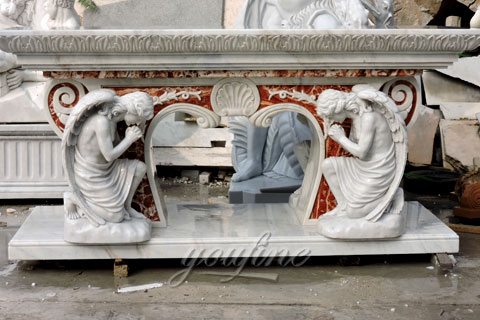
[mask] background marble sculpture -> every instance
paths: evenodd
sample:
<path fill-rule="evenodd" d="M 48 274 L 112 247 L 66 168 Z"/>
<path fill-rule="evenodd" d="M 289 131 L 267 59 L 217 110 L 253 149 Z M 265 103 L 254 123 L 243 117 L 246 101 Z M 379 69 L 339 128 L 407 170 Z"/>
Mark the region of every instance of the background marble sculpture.
<path fill-rule="evenodd" d="M 237 20 L 237 27 L 251 29 L 278 29 L 282 28 L 295 29 L 336 29 L 340 28 L 353 29 L 357 29 L 373 27 L 380 28 L 394 28 L 394 8 L 392 0 L 374 0 L 373 3 L 369 0 L 301 0 L 297 1 L 283 0 L 247 0 L 244 5 Z M 375 18 L 374 22 L 369 21 L 369 12 Z"/>
<path fill-rule="evenodd" d="M 232 178 L 232 181 L 243 181 L 262 174 L 272 177 L 284 176 L 296 179 L 303 179 L 303 170 L 301 165 L 296 157 L 294 147 L 304 141 L 311 139 L 309 128 L 306 122 L 301 122 L 295 113 L 284 113 L 274 118 L 270 128 L 256 128 L 246 123 L 248 119 L 239 117 L 228 121 L 231 129 L 235 136 L 232 160 L 236 172 Z M 245 136 L 243 129 L 246 126 L 249 130 L 253 130 L 256 132 L 248 132 Z"/>
<path fill-rule="evenodd" d="M 4 96 L 21 85 L 23 77 L 22 76 L 22 71 L 14 69 L 19 67 L 17 64 L 17 57 L 13 54 L 4 52 L 0 50 L 0 97 Z"/>
<path fill-rule="evenodd" d="M 321 93 L 317 101 L 317 113 L 326 120 L 324 129 L 326 134 L 341 145 L 344 149 L 353 155 L 353 157 L 332 157 L 325 159 L 322 165 L 322 171 L 338 203 L 337 207 L 318 219 L 319 232 L 327 237 L 356 239 L 396 237 L 403 233 L 404 219 L 402 212 L 404 203 L 403 192 L 399 187 L 403 174 L 407 156 L 407 133 L 405 124 L 395 104 L 386 94 L 366 85 L 353 86 L 353 93 L 348 93 L 332 90 L 327 90 Z M 332 122 L 342 123 L 347 118 L 353 119 L 350 137 L 346 137 L 344 130 L 339 124 L 331 125 Z"/>
<path fill-rule="evenodd" d="M 16 28 L 25 25 L 29 24 L 29 17 L 31 21 L 31 17 L 33 12 L 33 6 L 34 2 L 31 0 L 0 0 L 0 29 Z"/>
<path fill-rule="evenodd" d="M 71 113 L 66 125 L 62 142 L 63 156 L 71 191 L 64 194 L 65 211 L 66 215 L 64 235 L 66 241 L 78 243 L 126 243 L 147 241 L 150 237 L 151 225 L 149 220 L 130 206 L 135 191 L 147 171 L 145 164 L 137 160 L 118 159 L 136 140 L 143 137 L 145 122 L 153 117 L 153 100 L 147 93 L 137 92 L 118 97 L 114 91 L 102 89 L 93 91 L 82 98 Z M 122 140 L 118 136 L 117 123 L 121 121 L 125 121 L 128 127 Z"/>
<path fill-rule="evenodd" d="M 81 25 L 80 23 L 80 19 L 77 13 L 74 8 L 75 0 L 44 0 L 45 13 L 42 18 L 40 25 L 42 30 L 65 29 L 72 30 L 79 29 Z"/>
<path fill-rule="evenodd" d="M 79 29 L 81 25 L 79 16 L 74 8 L 75 0 L 0 0 L 0 29 L 29 28 L 39 30 L 66 29 L 70 30 Z"/>

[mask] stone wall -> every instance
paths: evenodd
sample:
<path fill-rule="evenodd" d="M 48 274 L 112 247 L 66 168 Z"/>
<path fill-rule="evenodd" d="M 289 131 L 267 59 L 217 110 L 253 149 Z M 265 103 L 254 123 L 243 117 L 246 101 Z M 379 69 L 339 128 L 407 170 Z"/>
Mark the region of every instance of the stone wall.
<path fill-rule="evenodd" d="M 443 3 L 444 4 L 446 11 L 448 6 L 454 6 L 456 2 L 457 2 L 466 6 L 472 10 L 472 14 L 480 4 L 480 0 L 395 0 L 396 15 L 397 27 L 424 27 L 431 21 L 439 11 Z"/>

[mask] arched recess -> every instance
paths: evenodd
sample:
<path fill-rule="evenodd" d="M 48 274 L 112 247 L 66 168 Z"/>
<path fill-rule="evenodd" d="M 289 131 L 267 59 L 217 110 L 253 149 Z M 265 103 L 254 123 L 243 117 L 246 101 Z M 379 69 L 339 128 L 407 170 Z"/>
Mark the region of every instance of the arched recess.
<path fill-rule="evenodd" d="M 309 121 L 309 125 L 311 129 L 312 137 L 309 159 L 301 188 L 294 193 L 290 198 L 290 205 L 295 211 L 301 223 L 305 225 L 315 224 L 316 220 L 310 219 L 310 216 L 315 204 L 322 177 L 321 165 L 325 157 L 325 137 L 319 122 L 315 116 L 307 109 L 299 105 L 291 103 L 277 104 L 261 109 L 248 118 L 252 124 L 259 127 L 269 127 L 272 122 L 272 118 L 284 112 L 294 112 L 305 116 Z"/>
<path fill-rule="evenodd" d="M 156 167 L 154 163 L 152 146 L 153 134 L 157 126 L 164 118 L 173 113 L 178 112 L 182 112 L 190 114 L 197 118 L 197 124 L 202 128 L 213 128 L 218 126 L 221 120 L 220 116 L 209 110 L 197 105 L 186 103 L 177 103 L 166 107 L 157 113 L 149 125 L 145 138 L 145 147 L 144 145 L 145 160 L 147 167 L 147 176 L 153 194 L 154 200 L 160 220 L 158 225 L 162 227 L 167 227 L 167 219 L 168 215 L 162 192 L 159 185 L 156 182 Z"/>

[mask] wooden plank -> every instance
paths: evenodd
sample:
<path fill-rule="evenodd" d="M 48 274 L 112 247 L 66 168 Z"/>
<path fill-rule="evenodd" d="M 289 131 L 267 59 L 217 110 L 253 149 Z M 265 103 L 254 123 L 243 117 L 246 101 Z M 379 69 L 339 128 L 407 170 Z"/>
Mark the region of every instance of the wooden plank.
<path fill-rule="evenodd" d="M 476 234 L 480 234 L 480 226 L 469 225 L 459 224 L 453 224 L 449 223 L 448 225 L 452 230 L 456 232 L 471 233 Z"/>
<path fill-rule="evenodd" d="M 124 260 L 120 259 L 115 259 L 114 264 L 114 277 L 119 277 L 123 278 L 124 277 L 128 277 L 129 273 L 129 270 L 128 265 Z"/>
<path fill-rule="evenodd" d="M 231 153 L 232 149 L 228 147 L 200 148 L 178 147 L 168 147 L 164 148 L 160 147 L 155 147 L 153 152 L 155 165 L 170 166 L 195 166 L 218 167 L 232 167 Z"/>

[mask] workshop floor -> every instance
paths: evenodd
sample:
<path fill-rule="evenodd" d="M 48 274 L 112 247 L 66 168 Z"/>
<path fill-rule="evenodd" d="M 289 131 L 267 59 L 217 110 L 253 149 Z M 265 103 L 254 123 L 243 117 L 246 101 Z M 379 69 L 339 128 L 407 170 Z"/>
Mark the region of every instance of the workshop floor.
<path fill-rule="evenodd" d="M 459 263 L 450 271 L 442 272 L 430 262 L 430 256 L 399 256 L 312 258 L 299 267 L 282 266 L 285 260 L 272 261 L 270 267 L 254 267 L 251 261 L 231 261 L 243 266 L 241 274 L 248 277 L 235 277 L 230 281 L 222 274 L 239 272 L 239 267 L 224 267 L 221 261 L 211 268 L 203 263 L 190 269 L 180 260 L 148 260 L 126 261 L 130 268 L 130 276 L 126 278 L 113 277 L 113 261 L 7 261 L 7 244 L 34 205 L 46 205 L 43 201 L 18 201 L 12 202 L 0 201 L 0 222 L 6 222 L 6 226 L 0 227 L 0 319 L 227 319 L 461 319 L 480 319 L 480 235 L 460 234 L 460 253 L 454 256 Z M 187 184 L 164 189 L 168 202 L 213 203 L 226 202 L 224 187 L 207 187 Z M 422 201 L 443 219 L 450 213 L 448 200 L 433 197 Z M 130 293 L 116 293 L 117 288 L 163 283 L 162 287 Z M 7 208 L 14 208 L 17 212 L 7 213 Z M 181 283 L 178 287 L 171 283 Z"/>

